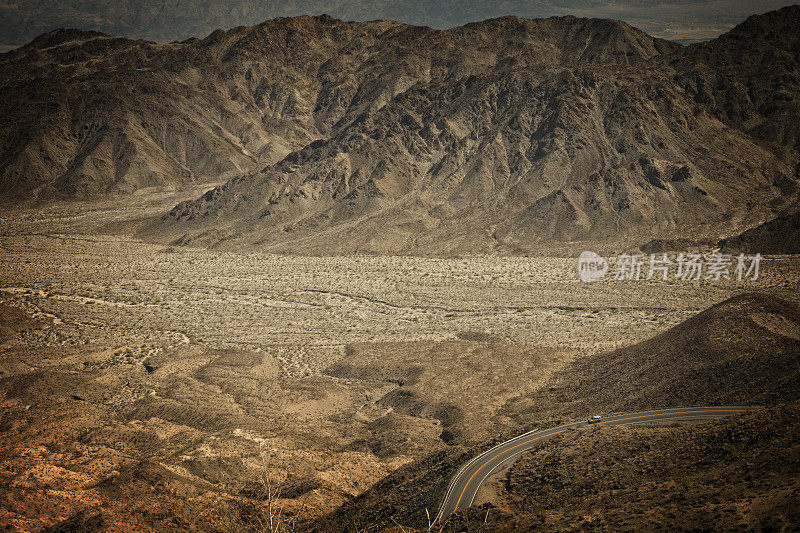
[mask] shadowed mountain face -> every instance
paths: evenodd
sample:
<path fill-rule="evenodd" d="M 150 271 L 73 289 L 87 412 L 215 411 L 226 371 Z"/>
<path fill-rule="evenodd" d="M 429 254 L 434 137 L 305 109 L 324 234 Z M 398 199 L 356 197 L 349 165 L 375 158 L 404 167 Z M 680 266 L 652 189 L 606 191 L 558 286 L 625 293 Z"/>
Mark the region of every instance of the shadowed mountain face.
<path fill-rule="evenodd" d="M 800 212 L 796 211 L 792 213 L 783 215 L 761 225 L 746 231 L 738 235 L 720 242 L 723 249 L 739 252 L 785 254 L 800 254 Z"/>
<path fill-rule="evenodd" d="M 509 412 L 523 422 L 542 413 L 578 416 L 601 409 L 605 412 L 621 412 L 652 408 L 700 405 L 762 405 L 793 401 L 800 393 L 800 310 L 796 304 L 761 294 L 743 294 L 722 302 L 653 338 L 634 345 L 594 357 L 579 359 L 553 378 L 548 386 L 527 397 L 522 396 L 508 403 Z"/>
<path fill-rule="evenodd" d="M 78 32 L 54 32 L 0 58 L 0 78 L 9 90 L 2 109 L 0 191 L 20 201 L 52 197 L 89 197 L 102 193 L 236 177 L 194 201 L 183 203 L 142 233 L 186 244 L 259 247 L 294 252 L 408 252 L 412 253 L 523 252 L 566 241 L 584 240 L 636 244 L 655 238 L 723 238 L 770 220 L 797 201 L 798 34 L 800 7 L 752 18 L 718 40 L 686 48 L 651 37 L 619 21 L 567 18 L 529 20 L 508 17 L 441 31 L 389 22 L 345 23 L 326 17 L 282 19 L 178 44 L 158 45 Z"/>
<path fill-rule="evenodd" d="M 502 500 L 505 505 L 471 509 L 451 518 L 443 531 L 559 531 L 583 529 L 591 519 L 591 527 L 600 530 L 646 530 L 663 527 L 673 530 L 775 530 L 792 529 L 800 518 L 798 510 L 800 484 L 795 473 L 800 459 L 800 410 L 796 402 L 718 421 L 685 427 L 659 428 L 629 427 L 574 431 L 556 437 L 545 446 L 522 457 L 502 479 Z"/>
<path fill-rule="evenodd" d="M 729 298 L 650 339 L 617 350 L 574 360 L 534 391 L 513 398 L 497 411 L 497 435 L 504 436 L 470 451 L 456 447 L 405 466 L 316 523 L 317 531 L 344 529 L 357 522 L 391 527 L 394 522 L 425 528 L 426 509 L 437 509 L 448 483 L 459 467 L 483 450 L 534 427 L 550 427 L 593 415 L 696 405 L 760 405 L 774 408 L 683 431 L 667 429 L 637 435 L 631 428 L 594 427 L 561 435 L 513 466 L 503 488 L 512 495 L 487 522 L 486 508 L 474 508 L 451 518 L 445 531 L 524 531 L 541 528 L 562 531 L 571 527 L 572 513 L 577 513 L 574 524 L 584 519 L 588 512 L 575 497 L 605 509 L 601 523 L 612 529 L 643 529 L 646 518 L 661 512 L 660 503 L 677 501 L 662 495 L 672 492 L 668 477 L 663 486 L 657 457 L 668 458 L 670 468 L 680 463 L 681 475 L 703 476 L 711 465 L 732 465 L 733 457 L 719 458 L 710 450 L 743 449 L 737 468 L 748 469 L 760 488 L 737 486 L 740 476 L 715 471 L 709 494 L 699 491 L 696 503 L 678 500 L 681 511 L 664 517 L 664 523 L 675 523 L 674 529 L 686 529 L 683 513 L 695 513 L 707 498 L 738 502 L 761 497 L 779 479 L 784 488 L 777 489 L 773 496 L 794 485 L 794 476 L 785 476 L 797 459 L 796 445 L 783 449 L 790 459 L 784 462 L 779 451 L 788 441 L 776 440 L 775 434 L 793 435 L 797 430 L 797 400 L 800 390 L 800 311 L 798 304 L 763 294 L 749 293 Z M 531 460 L 557 456 L 561 464 L 530 468 Z M 698 456 L 676 456 L 673 445 L 680 441 L 686 450 L 698 450 Z M 761 445 L 776 462 L 769 465 L 759 463 Z M 750 515 L 756 522 L 780 511 L 776 509 Z M 640 438 L 651 446 L 640 450 L 630 449 Z M 620 461 L 634 467 L 620 478 Z M 514 499 L 513 494 L 526 495 L 542 491 L 530 500 Z M 547 523 L 542 523 L 544 509 L 548 511 Z M 772 429 L 785 423 L 785 432 Z M 643 460 L 641 452 L 654 454 Z M 571 480 L 563 485 L 561 476 Z M 750 438 L 751 431 L 760 437 Z M 508 424 L 499 420 L 507 416 Z"/>

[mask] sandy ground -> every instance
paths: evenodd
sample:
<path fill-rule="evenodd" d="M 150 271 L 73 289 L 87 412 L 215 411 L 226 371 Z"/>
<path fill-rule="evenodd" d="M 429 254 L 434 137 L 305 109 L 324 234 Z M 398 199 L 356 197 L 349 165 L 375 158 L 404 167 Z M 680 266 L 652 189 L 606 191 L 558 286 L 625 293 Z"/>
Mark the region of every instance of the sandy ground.
<path fill-rule="evenodd" d="M 589 353 L 639 341 L 739 292 L 753 290 L 768 291 L 789 299 L 797 299 L 800 261 L 789 256 L 765 258 L 759 281 L 603 281 L 585 285 L 577 278 L 575 258 L 477 257 L 454 259 L 361 256 L 331 257 L 278 256 L 259 253 L 234 253 L 151 245 L 120 235 L 99 234 L 121 221 L 160 212 L 175 199 L 166 194 L 137 203 L 96 205 L 69 204 L 38 212 L 13 213 L 0 220 L 0 301 L 54 316 L 73 327 L 74 333 L 56 341 L 65 344 L 104 339 L 111 343 L 172 345 L 190 340 L 213 347 L 235 347 L 275 352 L 287 373 L 315 373 L 340 357 L 347 343 L 455 339 L 461 333 L 480 332 L 509 342 Z"/>
<path fill-rule="evenodd" d="M 798 302 L 800 261 L 792 257 L 765 257 L 758 282 L 607 281 L 585 284 L 578 279 L 576 257 L 470 257 L 454 259 L 384 256 L 309 257 L 227 252 L 156 245 L 132 239 L 132 221 L 161 213 L 181 197 L 143 194 L 126 203 L 62 204 L 44 210 L 4 213 L 0 218 L 0 304 L 27 311 L 40 325 L 0 345 L 8 417 L 12 428 L 0 440 L 1 477 L 15 488 L 32 475 L 30 458 L 60 475 L 81 476 L 80 486 L 92 486 L 129 462 L 146 457 L 185 479 L 235 497 L 259 468 L 259 455 L 268 450 L 279 478 L 305 480 L 295 496 L 308 514 L 319 514 L 361 492 L 394 469 L 450 443 L 489 439 L 504 423 L 495 413 L 509 398 L 536 388 L 571 359 L 645 339 L 736 293 L 757 290 Z M 46 492 L 29 483 L 14 494 L 16 508 L 0 508 L 0 522 L 30 530 L 68 517 L 103 496 Z M 76 418 L 84 421 L 78 455 L 92 459 L 92 469 L 63 460 L 64 452 L 52 452 L 48 439 L 59 431 L 69 447 Z M 34 506 L 33 502 L 51 501 L 53 512 Z"/>

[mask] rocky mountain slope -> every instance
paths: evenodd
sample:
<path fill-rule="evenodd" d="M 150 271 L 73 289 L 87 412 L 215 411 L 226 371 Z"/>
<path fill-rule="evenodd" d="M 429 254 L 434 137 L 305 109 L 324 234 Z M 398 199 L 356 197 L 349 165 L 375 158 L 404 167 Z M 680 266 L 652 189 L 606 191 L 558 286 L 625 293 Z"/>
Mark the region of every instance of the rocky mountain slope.
<path fill-rule="evenodd" d="M 499 19 L 443 32 L 416 31 L 404 51 L 379 62 L 392 73 L 379 77 L 384 88 L 397 80 L 391 96 L 343 118 L 328 137 L 250 175 L 238 178 L 194 201 L 177 206 L 157 228 L 192 242 L 229 245 L 255 244 L 281 251 L 454 252 L 531 251 L 548 242 L 615 240 L 623 245 L 658 237 L 714 238 L 727 236 L 771 218 L 797 200 L 797 152 L 794 117 L 798 111 L 796 39 L 800 7 L 750 20 L 715 42 L 685 49 L 654 39 L 622 23 L 568 18 L 543 20 Z"/>
<path fill-rule="evenodd" d="M 753 293 L 731 298 L 646 341 L 608 353 L 579 359 L 554 376 L 549 384 L 533 394 L 519 397 L 507 405 L 508 414 L 520 422 L 546 414 L 578 417 L 597 410 L 622 412 L 653 408 L 699 405 L 762 405 L 790 401 L 800 393 L 800 309 L 796 304 L 773 297 Z"/>
<path fill-rule="evenodd" d="M 128 192 L 147 187 L 174 188 L 192 182 L 219 181 L 253 168 L 256 162 L 275 162 L 294 149 L 306 145 L 320 135 L 305 102 L 298 102 L 297 72 L 279 56 L 267 53 L 247 54 L 245 42 L 236 53 L 229 51 L 230 44 L 241 40 L 243 33 L 214 34 L 205 40 L 166 45 L 116 38 L 92 32 L 60 30 L 39 37 L 25 47 L 0 56 L 0 80 L 5 94 L 0 106 L 2 150 L 0 169 L 0 195 L 21 204 L 57 198 L 91 198 L 105 193 Z M 270 42 L 257 44 L 259 31 L 251 30 L 250 47 L 294 47 L 289 35 L 297 36 L 290 25 L 274 22 Z M 262 73 L 254 79 L 254 70 Z"/>
<path fill-rule="evenodd" d="M 720 242 L 723 250 L 744 253 L 800 254 L 800 210 L 795 212 L 783 215 L 754 228 Z"/>
<path fill-rule="evenodd" d="M 759 445 L 771 455 L 781 448 L 783 441 L 771 437 L 780 433 L 770 429 L 787 419 L 790 432 L 796 432 L 800 357 L 800 308 L 795 304 L 762 294 L 744 294 L 722 302 L 651 339 L 615 351 L 577 359 L 553 375 L 545 385 L 511 400 L 496 413 L 495 439 L 477 447 L 454 446 L 403 467 L 314 524 L 318 531 L 369 524 L 390 528 L 395 523 L 424 529 L 427 509 L 437 509 L 449 479 L 463 463 L 493 445 L 535 427 L 550 427 L 594 414 L 697 405 L 749 405 L 782 406 L 777 410 L 740 415 L 739 422 L 717 421 L 715 427 L 678 434 L 655 432 L 651 458 L 670 457 L 674 439 L 695 439 L 703 454 L 681 456 L 687 475 L 701 477 L 709 447 L 741 447 L 751 435 L 760 439 Z M 561 461 L 569 470 L 550 470 L 554 475 L 533 480 L 535 486 L 524 486 L 526 482 L 512 479 L 511 510 L 494 514 L 495 530 L 526 530 L 544 525 L 562 530 L 581 513 L 580 503 L 571 499 L 583 489 L 596 506 L 612 487 L 598 484 L 596 493 L 589 488 L 596 479 L 607 479 L 625 499 L 606 519 L 643 521 L 645 517 L 636 515 L 642 507 L 651 506 L 658 493 L 671 493 L 671 488 L 656 476 L 642 497 L 626 492 L 626 487 L 636 487 L 645 475 L 633 468 L 623 480 L 617 472 L 616 454 L 630 458 L 625 448 L 641 444 L 640 437 L 625 428 L 606 428 L 616 432 L 613 437 L 569 435 L 563 438 L 572 449 L 563 452 L 548 445 L 535 459 Z M 759 501 L 773 473 L 786 474 L 787 463 L 772 455 L 768 465 L 752 474 L 760 489 L 751 491 L 727 480 L 725 470 L 718 471 L 719 491 Z M 486 508 L 453 517 L 449 525 L 454 530 L 479 529 L 485 518 Z M 514 500 L 536 491 L 547 492 L 540 511 L 548 511 L 545 525 L 534 503 Z M 737 457 L 740 468 L 759 457 L 755 447 Z M 571 502 L 564 517 L 551 502 Z M 608 438 L 621 441 L 619 450 L 607 448 Z M 525 462 L 513 475 L 530 477 Z M 590 469 L 576 465 L 582 462 L 599 465 Z M 714 494 L 702 493 L 703 506 Z M 560 483 L 565 477 L 573 480 L 568 484 Z M 743 431 L 739 432 L 741 419 L 745 419 Z"/>
<path fill-rule="evenodd" d="M 752 18 L 716 41 L 687 48 L 652 37 L 621 22 L 570 17 L 532 20 L 507 17 L 442 31 L 390 22 L 346 23 L 326 17 L 278 19 L 254 27 L 215 32 L 205 39 L 164 45 L 65 31 L 48 34 L 0 59 L 0 79 L 9 97 L 2 108 L 0 190 L 11 198 L 90 197 L 99 193 L 235 177 L 198 199 L 178 205 L 168 216 L 143 230 L 143 235 L 179 243 L 227 247 L 256 246 L 282 252 L 522 253 L 565 241 L 601 241 L 624 246 L 661 238 L 725 238 L 778 216 L 798 200 L 798 34 L 800 6 Z"/>
<path fill-rule="evenodd" d="M 717 530 L 721 529 L 778 530 L 795 528 L 800 520 L 796 470 L 800 461 L 800 411 L 797 402 L 696 426 L 664 428 L 598 428 L 561 434 L 546 446 L 523 456 L 504 477 L 500 505 L 469 510 L 450 520 L 444 531 L 511 531 L 530 530 L 555 531 L 592 529 L 635 530 L 666 528 L 673 530 Z"/>

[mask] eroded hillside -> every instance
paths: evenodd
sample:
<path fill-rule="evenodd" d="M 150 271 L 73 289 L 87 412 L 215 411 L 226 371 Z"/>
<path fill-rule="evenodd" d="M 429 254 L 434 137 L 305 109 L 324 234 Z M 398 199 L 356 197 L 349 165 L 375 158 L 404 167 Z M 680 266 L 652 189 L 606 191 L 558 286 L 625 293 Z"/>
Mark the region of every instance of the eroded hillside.
<path fill-rule="evenodd" d="M 522 253 L 565 242 L 588 241 L 635 247 L 656 238 L 721 239 L 778 217 L 797 202 L 797 31 L 800 9 L 795 7 L 753 18 L 714 41 L 686 48 L 652 37 L 621 22 L 569 17 L 531 20 L 507 17 L 441 31 L 391 22 L 347 23 L 326 17 L 279 19 L 168 45 L 62 30 L 41 36 L 27 46 L 1 56 L 0 78 L 4 80 L 1 185 L 6 198 L 25 203 L 230 180 L 141 229 L 146 238 L 229 248 L 251 246 L 281 252 L 343 253 L 353 251 L 436 254 L 488 252 Z"/>

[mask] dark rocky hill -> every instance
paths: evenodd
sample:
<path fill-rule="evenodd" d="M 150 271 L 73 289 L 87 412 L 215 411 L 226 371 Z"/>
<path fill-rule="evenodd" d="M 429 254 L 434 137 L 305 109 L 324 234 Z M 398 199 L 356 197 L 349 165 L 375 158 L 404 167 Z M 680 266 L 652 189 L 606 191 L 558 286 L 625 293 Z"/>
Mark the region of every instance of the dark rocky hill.
<path fill-rule="evenodd" d="M 603 241 L 625 246 L 660 238 L 714 239 L 724 237 L 770 219 L 797 202 L 797 155 L 793 116 L 798 111 L 796 32 L 759 33 L 756 17 L 716 41 L 686 49 L 652 38 L 620 22 L 569 18 L 534 20 L 503 18 L 441 32 L 404 28 L 402 54 L 387 39 L 381 43 L 392 51 L 378 61 L 383 72 L 370 96 L 374 103 L 348 112 L 332 129 L 331 134 L 276 163 L 232 181 L 195 201 L 179 205 L 157 227 L 157 232 L 199 244 L 233 246 L 254 244 L 280 251 L 453 253 L 534 251 L 556 241 Z M 797 7 L 779 13 L 782 28 L 800 27 Z M 750 33 L 760 34 L 756 50 L 745 37 Z"/>
<path fill-rule="evenodd" d="M 719 243 L 723 250 L 730 252 L 747 253 L 778 254 L 800 254 L 800 210 L 793 213 L 785 214 L 740 234 L 723 240 Z"/>
<path fill-rule="evenodd" d="M 579 417 L 599 409 L 606 412 L 698 405 L 760 405 L 791 401 L 800 394 L 800 308 L 795 304 L 770 296 L 755 294 L 743 294 L 720 303 L 653 338 L 609 353 L 577 360 L 552 379 L 550 384 L 536 393 L 510 402 L 508 408 L 518 420 L 528 420 L 537 413 L 558 414 Z"/>
<path fill-rule="evenodd" d="M 198 199 L 178 205 L 167 216 L 142 230 L 142 236 L 180 243 L 227 247 L 255 246 L 281 252 L 342 253 L 352 251 L 437 254 L 486 252 L 523 253 L 574 240 L 629 246 L 660 239 L 718 240 L 778 217 L 798 202 L 798 34 L 800 6 L 752 18 L 717 40 L 686 48 L 655 38 L 619 21 L 566 17 L 534 20 L 504 17 L 442 31 L 390 22 L 347 23 L 323 16 L 276 19 L 257 26 L 215 32 L 204 39 L 164 45 L 67 30 L 46 34 L 23 48 L 0 56 L 0 77 L 5 97 L 0 104 L 0 192 L 17 203 L 53 198 L 84 198 L 154 186 L 173 188 L 189 183 L 232 179 Z"/>
<path fill-rule="evenodd" d="M 487 520 L 486 509 L 472 509 L 450 520 L 446 531 L 525 531 L 542 527 L 558 530 L 570 529 L 586 515 L 593 514 L 603 528 L 645 530 L 650 509 L 657 509 L 675 529 L 683 529 L 677 507 L 688 513 L 707 513 L 715 497 L 723 509 L 742 499 L 757 502 L 773 486 L 777 495 L 795 485 L 794 476 L 786 476 L 797 460 L 797 444 L 780 436 L 796 434 L 798 426 L 796 399 L 800 393 L 800 308 L 795 304 L 762 294 L 743 294 L 717 304 L 657 336 L 622 349 L 574 360 L 534 392 L 517 396 L 498 411 L 497 439 L 472 448 L 459 445 L 404 466 L 359 496 L 313 524 L 318 531 L 369 524 L 390 528 L 395 523 L 424 529 L 427 509 L 437 509 L 449 480 L 463 463 L 489 447 L 534 427 L 550 427 L 596 414 L 697 405 L 763 405 L 766 409 L 690 429 L 633 430 L 626 428 L 604 428 L 599 432 L 581 430 L 561 436 L 513 467 L 503 510 L 494 509 Z M 688 481 L 706 479 L 707 484 L 695 494 L 697 499 L 659 507 L 663 502 L 674 502 L 675 489 L 658 465 L 661 460 L 678 461 Z M 756 528 L 775 511 L 775 524 L 796 520 L 796 515 L 781 516 L 779 507 L 752 515 Z M 751 484 L 739 484 L 739 476 L 726 469 L 745 470 L 753 466 Z M 675 445 L 690 442 L 695 447 L 676 457 Z M 794 443 L 786 450 L 788 461 L 782 460 L 780 450 L 788 443 Z M 609 513 L 603 516 L 597 506 L 606 501 Z M 591 513 L 581 506 L 584 496 L 593 508 Z M 632 462 L 621 473 L 619 458 Z M 553 461 L 561 466 L 541 468 L 541 463 Z M 645 441 L 653 444 L 636 451 Z M 786 434 L 779 430 L 786 423 Z M 620 447 L 609 447 L 612 440 Z"/>
<path fill-rule="evenodd" d="M 499 508 L 474 508 L 450 519 L 444 531 L 488 531 L 643 530 L 663 528 L 674 530 L 791 530 L 798 525 L 798 481 L 796 472 L 800 459 L 800 412 L 797 402 L 696 426 L 664 428 L 598 428 L 561 434 L 546 446 L 523 456 L 505 476 Z"/>

